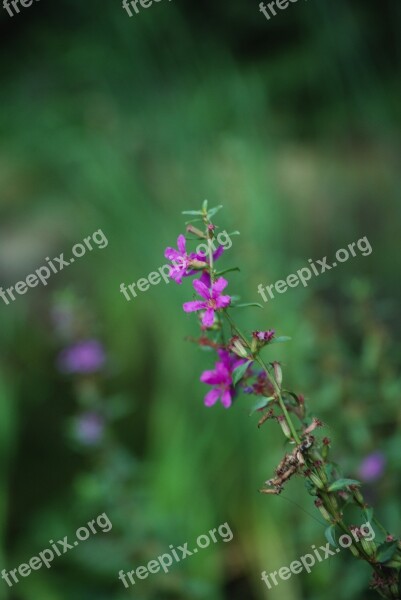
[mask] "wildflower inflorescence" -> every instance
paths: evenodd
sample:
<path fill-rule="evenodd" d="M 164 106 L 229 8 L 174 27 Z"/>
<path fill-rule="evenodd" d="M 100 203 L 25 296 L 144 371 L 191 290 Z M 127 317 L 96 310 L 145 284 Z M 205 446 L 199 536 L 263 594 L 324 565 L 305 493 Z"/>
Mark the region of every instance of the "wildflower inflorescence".
<path fill-rule="evenodd" d="M 338 535 L 359 532 L 360 525 L 347 523 L 347 507 L 352 503 L 359 509 L 361 522 L 373 519 L 377 529 L 375 541 L 369 542 L 355 535 L 350 550 L 355 557 L 367 561 L 372 567 L 374 575 L 371 585 L 382 597 L 396 599 L 401 597 L 396 582 L 401 571 L 401 543 L 379 523 L 361 493 L 359 480 L 342 478 L 337 466 L 328 460 L 331 442 L 327 436 L 320 438 L 319 430 L 325 426 L 318 418 L 310 418 L 303 395 L 284 388 L 282 365 L 277 361 L 266 362 L 262 354 L 274 344 L 291 338 L 276 335 L 275 329 L 257 330 L 245 336 L 232 317 L 232 312 L 256 303 L 239 304 L 237 297 L 225 293 L 228 282 L 222 275 L 239 269 L 235 267 L 219 271 L 214 266 L 223 253 L 223 248 L 213 245 L 217 227 L 212 219 L 221 207 L 209 209 L 206 200 L 200 210 L 183 212 L 196 218 L 187 224 L 187 232 L 207 242 L 208 251 L 202 254 L 188 252 L 186 247 L 187 237 L 180 235 L 177 241 L 178 250 L 167 248 L 165 255 L 172 263 L 169 276 L 179 284 L 185 277 L 195 277 L 192 288 L 203 300 L 196 299 L 183 303 L 184 312 L 198 312 L 201 335 L 198 339 L 189 339 L 217 354 L 214 370 L 205 370 L 200 377 L 201 382 L 213 387 L 205 394 L 204 403 L 209 408 L 219 400 L 225 408 L 230 408 L 241 392 L 257 398 L 250 414 L 259 413 L 258 428 L 268 421 L 277 422 L 292 449 L 286 453 L 275 470 L 275 475 L 267 480 L 261 492 L 265 494 L 280 494 L 290 479 L 296 475 L 304 477 L 308 492 L 314 497 L 315 505 L 328 524 L 325 537 L 335 546 Z M 203 230 L 192 225 L 194 221 L 202 222 Z"/>

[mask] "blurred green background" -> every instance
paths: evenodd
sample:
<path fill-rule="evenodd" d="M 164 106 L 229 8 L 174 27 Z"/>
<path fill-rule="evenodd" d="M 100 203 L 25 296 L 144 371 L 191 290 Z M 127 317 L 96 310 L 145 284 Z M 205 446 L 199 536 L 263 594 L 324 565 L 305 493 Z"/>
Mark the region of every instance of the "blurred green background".
<path fill-rule="evenodd" d="M 212 366 L 213 358 L 184 339 L 196 333 L 196 320 L 183 313 L 180 305 L 193 294 L 188 279 L 181 287 L 163 282 L 128 302 L 118 290 L 164 265 L 164 249 L 184 230 L 182 210 L 199 208 L 203 200 L 224 206 L 216 221 L 224 229 L 241 233 L 221 260 L 224 267 L 239 265 L 242 272 L 230 274 L 230 291 L 241 295 L 244 301 L 258 301 L 257 284 L 267 285 L 367 235 L 374 251 L 368 257 L 359 256 L 266 304 L 264 309 L 247 309 L 238 316 L 244 329 L 274 329 L 293 338 L 289 344 L 271 347 L 271 359 L 283 360 L 287 386 L 306 396 L 313 412 L 327 423 L 335 460 L 343 466 L 346 476 L 357 476 L 365 459 L 378 451 L 386 466 L 365 488 L 380 517 L 395 535 L 401 535 L 400 489 L 401 449 L 400 237 L 401 5 L 394 0 L 371 1 L 321 0 L 294 3 L 269 21 L 259 12 L 258 2 L 162 1 L 130 18 L 116 1 L 41 0 L 12 17 L 0 10 L 0 41 L 2 53 L 0 132 L 0 282 L 5 289 L 58 255 L 101 228 L 109 242 L 107 248 L 95 250 L 8 305 L 0 300 L 0 455 L 1 459 L 0 568 L 14 569 L 49 546 L 49 539 L 61 539 L 105 511 L 113 524 L 112 532 L 95 536 L 10 588 L 0 579 L 0 599 L 15 600 L 226 600 L 321 600 L 375 598 L 367 589 L 368 569 L 349 558 L 346 551 L 269 591 L 260 578 L 261 571 L 274 571 L 325 542 L 324 527 L 301 481 L 291 481 L 281 497 L 260 496 L 257 489 L 270 477 L 283 452 L 282 438 L 270 422 L 258 431 L 255 418 L 249 418 L 251 398 L 242 396 L 229 412 L 220 405 L 205 409 L 199 373 Z M 154 575 L 126 590 L 117 578 L 119 569 L 129 571 L 227 521 L 235 534 L 232 542 L 216 544 L 174 566 L 169 575 Z M 100 341 L 107 357 L 103 366 L 93 375 L 67 375 L 58 368 L 58 354 L 69 344 L 88 338 Z"/>

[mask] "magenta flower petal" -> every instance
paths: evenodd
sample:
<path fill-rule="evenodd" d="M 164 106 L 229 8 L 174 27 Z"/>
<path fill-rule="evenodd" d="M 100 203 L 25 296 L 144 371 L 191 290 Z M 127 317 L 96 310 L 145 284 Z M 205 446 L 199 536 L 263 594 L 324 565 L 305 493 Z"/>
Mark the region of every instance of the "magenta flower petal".
<path fill-rule="evenodd" d="M 217 298 L 226 287 L 228 285 L 228 281 L 222 277 L 220 277 L 214 282 L 213 287 L 213 291 L 212 296 L 213 298 Z"/>
<path fill-rule="evenodd" d="M 182 284 L 182 280 L 184 275 L 184 272 L 173 268 L 172 267 L 169 273 L 170 278 L 171 278 L 178 284 Z"/>
<path fill-rule="evenodd" d="M 210 299 L 210 293 L 208 289 L 205 284 L 201 281 L 200 280 L 196 280 L 193 282 L 193 286 L 196 292 L 201 296 L 206 299 Z"/>
<path fill-rule="evenodd" d="M 231 365 L 231 361 L 229 352 L 224 349 L 220 349 L 217 351 L 221 362 L 216 364 L 222 364 L 225 368 L 229 370 Z"/>
<path fill-rule="evenodd" d="M 185 271 L 188 265 L 188 258 L 184 256 L 180 255 L 179 255 L 174 259 L 172 261 L 175 268 L 180 269 Z"/>
<path fill-rule="evenodd" d="M 207 308 L 207 309 L 203 315 L 202 320 L 202 322 L 203 326 L 207 327 L 211 327 L 213 325 L 214 321 L 214 315 L 215 311 L 211 308 Z"/>
<path fill-rule="evenodd" d="M 177 241 L 177 246 L 180 253 L 184 255 L 186 252 L 186 243 L 185 236 L 181 234 L 181 235 L 178 236 Z"/>
<path fill-rule="evenodd" d="M 225 390 L 221 397 L 221 401 L 223 405 L 225 408 L 229 408 L 231 406 L 232 402 L 232 398 L 231 393 L 229 389 Z"/>
<path fill-rule="evenodd" d="M 183 304 L 183 310 L 186 312 L 192 312 L 200 310 L 206 308 L 206 303 L 202 301 L 190 301 L 192 302 L 187 302 Z"/>
<path fill-rule="evenodd" d="M 230 305 L 231 301 L 231 297 L 227 295 L 228 296 L 221 296 L 216 299 L 216 304 L 217 308 L 224 308 Z"/>
<path fill-rule="evenodd" d="M 206 383 L 210 385 L 217 385 L 221 383 L 222 383 L 222 376 L 217 371 L 207 370 L 202 373 L 200 379 L 203 383 Z"/>
<path fill-rule="evenodd" d="M 199 280 L 201 282 L 208 288 L 210 288 L 210 275 L 206 270 L 204 271 L 203 271 L 201 276 Z"/>
<path fill-rule="evenodd" d="M 213 258 L 215 262 L 220 256 L 221 256 L 224 251 L 224 247 L 223 246 L 219 246 L 215 252 L 213 254 Z"/>
<path fill-rule="evenodd" d="M 243 358 L 237 360 L 236 359 L 232 365 L 232 370 L 234 370 L 238 367 L 247 362 L 247 359 Z"/>
<path fill-rule="evenodd" d="M 204 404 L 209 407 L 210 406 L 214 405 L 218 399 L 220 395 L 220 391 L 217 389 L 211 389 L 205 396 L 204 400 Z"/>
<path fill-rule="evenodd" d="M 168 260 L 176 260 L 180 258 L 181 256 L 179 252 L 176 249 L 169 247 L 167 248 L 166 249 L 164 255 Z"/>

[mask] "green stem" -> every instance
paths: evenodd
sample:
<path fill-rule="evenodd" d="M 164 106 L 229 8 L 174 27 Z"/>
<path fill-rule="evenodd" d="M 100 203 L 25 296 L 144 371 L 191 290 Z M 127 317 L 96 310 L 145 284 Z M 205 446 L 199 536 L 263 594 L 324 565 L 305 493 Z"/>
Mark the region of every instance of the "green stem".
<path fill-rule="evenodd" d="M 272 384 L 281 409 L 288 425 L 294 440 L 298 445 L 301 444 L 301 441 L 291 419 L 284 402 L 282 398 L 281 391 L 274 377 L 272 377 L 267 367 L 263 361 L 260 356 L 254 356 L 255 359 L 259 364 L 265 372 L 271 384 Z M 224 311 L 224 313 L 234 331 L 238 334 L 244 344 L 251 350 L 251 347 L 247 339 L 233 321 L 227 311 Z"/>
<path fill-rule="evenodd" d="M 266 373 L 270 381 L 274 387 L 276 396 L 277 396 L 279 403 L 281 409 L 295 441 L 298 445 L 301 444 L 301 439 L 300 439 L 289 414 L 286 407 L 281 394 L 281 391 L 276 381 L 270 374 L 267 367 L 261 358 L 262 357 L 258 356 L 254 358 L 260 365 Z"/>

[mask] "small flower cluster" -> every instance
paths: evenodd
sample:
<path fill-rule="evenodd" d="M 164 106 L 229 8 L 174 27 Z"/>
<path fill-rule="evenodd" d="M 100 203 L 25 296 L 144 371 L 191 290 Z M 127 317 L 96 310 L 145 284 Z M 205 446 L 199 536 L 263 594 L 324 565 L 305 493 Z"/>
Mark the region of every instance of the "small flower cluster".
<path fill-rule="evenodd" d="M 229 282 L 215 270 L 215 263 L 223 253 L 223 249 L 220 245 L 215 251 L 212 250 L 216 227 L 211 221 L 211 217 L 215 214 L 220 207 L 208 210 L 205 202 L 201 211 L 188 211 L 192 214 L 196 214 L 204 224 L 204 232 L 196 228 L 191 224 L 187 224 L 187 233 L 195 234 L 197 239 L 205 240 L 210 244 L 208 254 L 191 253 L 187 251 L 187 240 L 183 234 L 179 235 L 177 241 L 177 249 L 169 247 L 165 250 L 165 257 L 172 262 L 169 275 L 176 283 L 181 284 L 185 277 L 201 275 L 193 280 L 193 287 L 195 291 L 202 299 L 197 299 L 183 303 L 183 310 L 188 313 L 193 312 L 199 312 L 201 330 L 204 335 L 217 333 L 218 340 L 211 340 L 205 343 L 205 336 L 197 342 L 201 345 L 208 345 L 214 347 L 217 351 L 218 359 L 213 370 L 208 370 L 201 374 L 200 380 L 213 388 L 206 394 L 204 401 L 206 406 L 213 406 L 219 399 L 225 408 L 230 407 L 236 394 L 235 372 L 248 362 L 253 362 L 253 355 L 273 339 L 275 334 L 274 330 L 262 331 L 254 331 L 253 336 L 253 343 L 251 348 L 246 348 L 241 342 L 239 336 L 233 335 L 229 342 L 225 343 L 224 331 L 222 317 L 228 307 L 233 306 L 233 297 L 223 294 Z M 257 375 L 249 368 L 244 371 L 242 379 L 242 387 L 246 380 L 252 377 L 256 377 L 255 394 L 262 395 L 262 388 Z M 264 390 L 269 388 L 266 383 Z"/>

